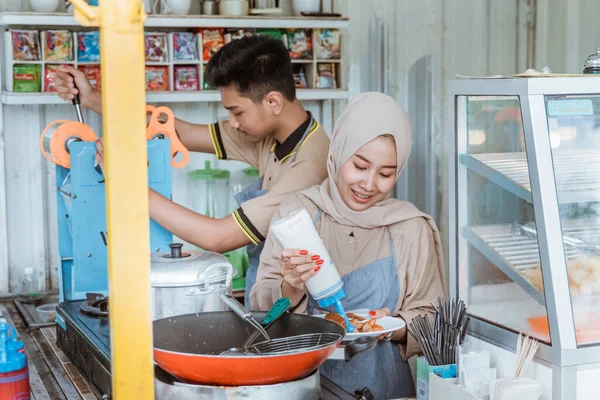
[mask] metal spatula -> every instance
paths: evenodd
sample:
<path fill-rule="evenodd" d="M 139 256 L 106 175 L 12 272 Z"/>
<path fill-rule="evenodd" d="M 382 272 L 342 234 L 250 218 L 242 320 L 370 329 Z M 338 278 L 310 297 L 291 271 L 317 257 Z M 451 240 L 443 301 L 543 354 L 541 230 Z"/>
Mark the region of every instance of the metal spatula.
<path fill-rule="evenodd" d="M 285 298 L 279 298 L 269 311 L 263 318 L 259 324 L 266 330 L 271 326 L 289 309 L 291 304 L 289 299 Z M 221 355 L 237 355 L 248 354 L 247 348 L 261 335 L 261 331 L 255 330 L 239 348 L 231 348 L 221 353 Z M 240 307 L 242 305 L 236 301 L 236 302 Z M 267 335 L 267 341 L 271 340 Z"/>

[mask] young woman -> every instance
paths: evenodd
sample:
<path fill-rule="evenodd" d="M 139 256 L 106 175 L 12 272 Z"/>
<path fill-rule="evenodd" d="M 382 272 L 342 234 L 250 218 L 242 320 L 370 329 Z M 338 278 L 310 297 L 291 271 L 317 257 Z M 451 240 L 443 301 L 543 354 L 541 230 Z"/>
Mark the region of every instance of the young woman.
<path fill-rule="evenodd" d="M 390 194 L 409 157 L 411 142 L 411 125 L 408 115 L 391 97 L 378 93 L 364 93 L 351 100 L 334 128 L 328 159 L 328 178 L 322 184 L 292 195 L 283 201 L 274 216 L 273 221 L 304 207 L 311 216 L 343 280 L 347 295 L 342 302 L 346 310 L 369 309 L 373 317 L 391 315 L 409 322 L 417 315 L 431 313 L 430 302 L 444 295 L 444 265 L 439 232 L 431 217 L 421 212 L 412 204 L 392 198 Z M 373 351 L 360 354 L 350 362 L 329 360 L 321 368 L 322 373 L 350 393 L 368 387 L 377 399 L 399 398 L 414 395 L 414 386 L 406 359 L 420 351 L 418 345 L 404 328 L 394 333 L 390 341 L 381 341 Z M 301 310 L 312 314 L 322 312 L 310 296 L 306 296 L 305 281 L 317 275 L 322 262 L 317 254 L 310 254 L 304 249 L 283 249 L 269 231 L 261 258 L 257 282 L 251 294 L 253 306 L 265 311 L 281 296 L 288 297 Z"/>

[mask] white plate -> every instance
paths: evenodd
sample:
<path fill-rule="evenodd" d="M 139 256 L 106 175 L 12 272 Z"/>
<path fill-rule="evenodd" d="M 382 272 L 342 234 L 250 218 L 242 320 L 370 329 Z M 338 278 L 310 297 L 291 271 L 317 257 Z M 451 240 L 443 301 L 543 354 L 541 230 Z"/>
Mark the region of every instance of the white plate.
<path fill-rule="evenodd" d="M 384 329 L 382 331 L 372 332 L 346 333 L 344 340 L 352 340 L 359 337 L 366 336 L 378 336 L 392 332 L 403 328 L 406 324 L 404 320 L 400 318 L 390 317 L 385 317 L 377 319 L 376 323 Z M 368 314 L 358 313 L 353 313 L 359 316 L 366 318 L 368 320 L 372 318 Z M 320 318 L 324 318 L 326 314 L 319 314 L 313 316 Z"/>

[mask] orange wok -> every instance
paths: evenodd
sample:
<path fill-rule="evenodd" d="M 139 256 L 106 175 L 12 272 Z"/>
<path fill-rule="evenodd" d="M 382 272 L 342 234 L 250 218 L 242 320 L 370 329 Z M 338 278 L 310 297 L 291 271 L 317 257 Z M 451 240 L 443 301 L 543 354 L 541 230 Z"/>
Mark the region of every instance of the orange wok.
<path fill-rule="evenodd" d="M 281 354 L 251 354 L 219 355 L 224 351 L 241 345 L 255 329 L 231 311 L 223 311 L 184 315 L 153 321 L 154 359 L 159 366 L 184 382 L 208 385 L 233 386 L 265 385 L 286 382 L 305 377 L 323 364 L 340 344 L 345 334 L 345 330 L 337 324 L 327 320 L 306 315 L 287 313 L 269 328 L 268 333 L 271 339 L 287 338 L 293 339 L 300 335 L 315 334 L 325 334 L 323 340 L 315 346 L 300 350 L 287 351 Z M 374 348 L 377 342 L 373 337 L 362 337 L 345 345 L 345 357 L 348 362 L 354 355 Z M 260 321 L 266 313 L 253 312 L 253 316 Z M 255 346 L 259 347 L 264 338 L 260 336 Z"/>

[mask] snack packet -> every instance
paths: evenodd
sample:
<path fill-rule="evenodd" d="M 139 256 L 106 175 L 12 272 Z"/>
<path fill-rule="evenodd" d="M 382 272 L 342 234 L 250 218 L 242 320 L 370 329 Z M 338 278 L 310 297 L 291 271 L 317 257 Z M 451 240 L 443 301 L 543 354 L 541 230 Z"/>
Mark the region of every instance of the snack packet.
<path fill-rule="evenodd" d="M 203 90 L 214 90 L 217 89 L 209 85 L 206 79 L 204 79 L 203 84 Z M 203 75 L 205 74 L 206 66 L 206 64 L 205 63 L 202 67 Z"/>
<path fill-rule="evenodd" d="M 303 66 L 295 64 L 293 65 L 294 73 L 294 80 L 296 88 L 306 88 L 308 87 L 305 70 Z"/>
<path fill-rule="evenodd" d="M 145 33 L 145 60 L 149 62 L 167 62 L 167 37 L 166 33 Z"/>
<path fill-rule="evenodd" d="M 13 92 L 41 92 L 41 65 L 37 64 L 15 64 L 13 67 Z"/>
<path fill-rule="evenodd" d="M 224 34 L 224 43 L 227 44 L 234 40 L 240 39 L 246 36 L 251 36 L 255 33 L 255 29 L 247 28 L 226 28 Z"/>
<path fill-rule="evenodd" d="M 175 32 L 172 34 L 173 44 L 173 55 L 174 61 L 194 61 L 198 60 L 198 52 L 197 39 L 195 34 L 190 32 Z"/>
<path fill-rule="evenodd" d="M 93 88 L 99 91 L 101 88 L 100 65 L 82 65 L 77 68 L 86 74 L 86 76 Z"/>
<path fill-rule="evenodd" d="M 195 66 L 174 66 L 174 83 L 176 91 L 199 91 L 199 85 L 198 68 Z"/>
<path fill-rule="evenodd" d="M 11 30 L 11 35 L 13 54 L 13 60 L 30 61 L 36 61 L 40 60 L 40 51 L 39 32 L 36 30 Z"/>
<path fill-rule="evenodd" d="M 92 32 L 77 32 L 77 40 L 78 44 L 77 51 L 77 62 L 100 62 L 100 40 L 98 31 L 94 31 Z"/>
<path fill-rule="evenodd" d="M 146 91 L 168 91 L 169 89 L 168 67 L 164 66 L 146 66 L 145 70 L 146 78 Z"/>
<path fill-rule="evenodd" d="M 281 40 L 286 47 L 287 49 L 288 47 L 288 43 L 287 36 L 282 29 L 257 29 L 256 32 L 258 35 L 262 35 L 270 37 L 277 40 Z"/>
<path fill-rule="evenodd" d="M 340 59 L 341 55 L 340 33 L 339 30 L 333 29 L 317 29 L 315 32 L 315 50 L 317 59 L 321 60 L 336 59 Z"/>
<path fill-rule="evenodd" d="M 56 71 L 58 67 L 58 65 L 54 65 L 47 64 L 45 65 L 44 80 L 44 92 L 56 92 L 56 90 L 53 82 L 54 78 L 56 75 Z"/>
<path fill-rule="evenodd" d="M 290 58 L 293 59 L 312 59 L 313 55 L 312 46 L 312 30 L 308 29 L 289 29 L 286 31 Z"/>
<path fill-rule="evenodd" d="M 219 49 L 223 47 L 224 43 L 224 28 L 205 28 L 200 30 L 202 34 L 203 52 L 203 60 L 208 61 Z"/>
<path fill-rule="evenodd" d="M 333 89 L 337 88 L 335 64 L 331 63 L 321 63 L 317 65 L 317 78 L 316 87 L 326 89 Z"/>
<path fill-rule="evenodd" d="M 50 30 L 44 32 L 44 41 L 43 45 L 44 57 L 45 61 L 73 61 L 73 37 L 71 31 L 61 30 Z"/>

